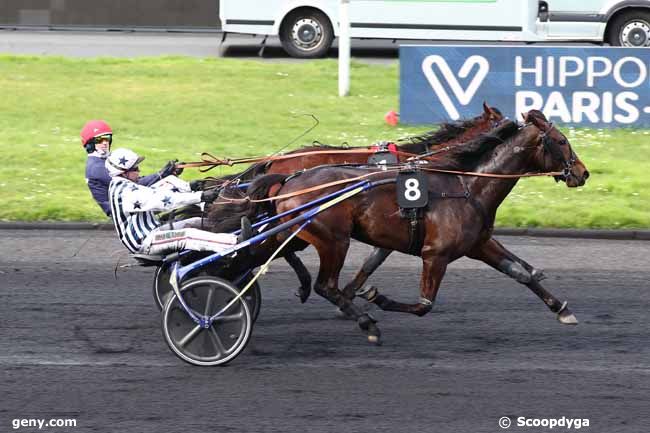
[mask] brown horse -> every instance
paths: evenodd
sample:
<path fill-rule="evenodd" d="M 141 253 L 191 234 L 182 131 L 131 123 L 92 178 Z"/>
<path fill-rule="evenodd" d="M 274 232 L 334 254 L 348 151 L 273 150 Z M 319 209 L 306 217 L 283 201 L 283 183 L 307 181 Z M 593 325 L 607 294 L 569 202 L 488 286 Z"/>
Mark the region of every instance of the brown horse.
<path fill-rule="evenodd" d="M 499 110 L 484 103 L 482 113 L 474 118 L 457 122 L 444 124 L 436 131 L 432 131 L 416 136 L 411 136 L 398 140 L 397 148 L 399 160 L 405 161 L 405 154 L 421 154 L 431 152 L 436 154 L 430 157 L 438 160 L 444 165 L 449 161 L 453 162 L 456 155 L 447 153 L 449 149 L 472 140 L 496 127 L 504 118 Z M 253 165 L 241 173 L 217 179 L 210 179 L 208 185 L 221 185 L 225 180 L 239 179 L 246 181 L 265 174 L 292 174 L 302 170 L 324 165 L 353 164 L 365 164 L 369 156 L 369 152 L 348 153 L 349 150 L 368 150 L 368 148 L 357 148 L 326 146 L 315 146 L 303 147 L 283 155 L 283 159 L 261 162 Z M 366 260 L 354 278 L 346 287 L 346 293 L 351 297 L 391 253 L 390 249 L 376 248 Z M 297 294 L 303 303 L 308 299 L 311 289 L 311 278 L 303 263 L 293 252 L 302 249 L 297 247 L 285 253 L 284 257 L 298 275 L 301 284 Z M 224 224 L 222 219 L 237 212 L 224 212 L 219 206 L 215 206 L 208 212 L 207 227 L 219 227 L 221 231 L 237 229 L 239 223 L 237 219 L 230 219 L 229 223 Z M 521 265 L 540 278 L 542 273 L 523 261 Z M 301 156 L 290 157 L 293 153 Z"/>
<path fill-rule="evenodd" d="M 421 316 L 430 311 L 448 264 L 463 256 L 479 259 L 523 283 L 539 296 L 563 324 L 574 324 L 578 322 L 567 307 L 546 290 L 525 268 L 518 264 L 519 260 L 491 237 L 497 208 L 517 183 L 518 178 L 469 177 L 427 173 L 428 191 L 467 192 L 467 199 L 444 199 L 429 192 L 429 202 L 424 214 L 424 233 L 419 254 L 422 258 L 423 266 L 420 288 L 420 303 L 406 304 L 390 300 L 372 286 L 362 294 L 365 298 L 387 311 L 407 312 Z M 400 216 L 400 210 L 396 202 L 396 186 L 391 182 L 359 194 L 315 216 L 312 221 L 297 237 L 315 246 L 320 258 L 320 267 L 314 290 L 357 320 L 361 328 L 368 332 L 369 341 L 378 342 L 380 333 L 373 320 L 350 301 L 349 297 L 338 290 L 338 278 L 345 259 L 351 238 L 382 248 L 406 252 L 410 251 L 409 222 Z M 496 140 L 503 143 L 476 157 L 476 171 L 484 173 L 520 174 L 531 172 L 563 172 L 555 180 L 562 180 L 570 187 L 582 186 L 590 174 L 573 151 L 565 136 L 550 123 L 540 111 L 532 110 L 525 117 L 525 125 L 519 129 L 510 122 L 496 130 Z M 354 178 L 369 171 L 355 168 L 326 167 L 308 171 L 283 183 L 284 176 L 269 176 L 270 194 L 280 196 L 337 180 Z M 274 210 L 279 213 L 306 203 L 337 188 L 332 188 L 276 200 Z M 376 179 L 387 179 L 396 174 L 377 170 Z M 481 142 L 494 142 L 495 136 L 487 136 Z M 261 184 L 266 181 L 262 178 L 255 182 Z"/>
<path fill-rule="evenodd" d="M 408 137 L 398 140 L 396 150 L 408 154 L 422 154 L 458 145 L 474 139 L 480 135 L 494 128 L 503 120 L 503 116 L 498 109 L 491 107 L 484 103 L 484 112 L 476 117 L 459 122 L 442 124 L 438 130 L 425 133 L 421 135 Z M 259 164 L 259 167 L 264 167 L 263 171 L 252 169 L 257 174 L 292 174 L 301 170 L 316 167 L 322 165 L 349 164 L 367 164 L 369 153 L 344 153 L 348 150 L 358 150 L 362 148 L 353 148 L 325 146 L 309 146 L 287 153 L 289 156 L 293 153 L 303 153 L 327 150 L 333 150 L 333 153 L 314 153 L 295 158 L 277 160 Z M 402 162 L 406 160 L 406 155 L 398 154 L 398 159 Z M 437 154 L 444 159 L 444 150 Z"/>

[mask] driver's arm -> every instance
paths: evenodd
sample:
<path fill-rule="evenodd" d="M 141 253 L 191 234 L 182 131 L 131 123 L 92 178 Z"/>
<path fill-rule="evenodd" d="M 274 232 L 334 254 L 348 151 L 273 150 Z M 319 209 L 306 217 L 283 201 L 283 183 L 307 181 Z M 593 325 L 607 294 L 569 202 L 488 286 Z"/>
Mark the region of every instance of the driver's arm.
<path fill-rule="evenodd" d="M 133 184 L 127 187 L 122 196 L 123 202 L 123 207 L 126 212 L 166 211 L 169 211 L 183 206 L 200 203 L 202 192 L 176 192 L 169 190 L 158 190 L 145 186 Z"/>

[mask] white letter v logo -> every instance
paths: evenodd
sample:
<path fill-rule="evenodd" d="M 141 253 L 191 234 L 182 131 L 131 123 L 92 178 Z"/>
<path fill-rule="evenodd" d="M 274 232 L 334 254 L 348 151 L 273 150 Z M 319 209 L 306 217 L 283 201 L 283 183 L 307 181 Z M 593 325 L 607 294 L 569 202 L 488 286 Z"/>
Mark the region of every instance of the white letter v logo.
<path fill-rule="evenodd" d="M 467 105 L 471 100 L 489 71 L 489 63 L 484 57 L 477 55 L 473 55 L 466 60 L 458 72 L 460 78 L 467 78 L 474 65 L 478 64 L 479 68 L 467 88 L 463 90 L 460 84 L 448 65 L 444 58 L 439 55 L 432 55 L 425 58 L 422 64 L 422 70 L 450 117 L 454 120 L 458 120 L 460 116 L 457 110 L 432 67 L 435 63 L 458 100 L 463 105 Z"/>

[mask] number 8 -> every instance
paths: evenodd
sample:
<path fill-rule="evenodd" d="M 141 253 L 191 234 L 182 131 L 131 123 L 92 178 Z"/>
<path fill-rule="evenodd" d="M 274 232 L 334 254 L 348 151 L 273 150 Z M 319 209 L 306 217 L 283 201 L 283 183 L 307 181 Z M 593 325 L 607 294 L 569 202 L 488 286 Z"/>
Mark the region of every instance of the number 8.
<path fill-rule="evenodd" d="M 419 180 L 412 178 L 408 178 L 405 183 L 405 190 L 404 195 L 407 200 L 412 201 L 417 201 L 421 196 L 421 192 L 419 189 Z"/>

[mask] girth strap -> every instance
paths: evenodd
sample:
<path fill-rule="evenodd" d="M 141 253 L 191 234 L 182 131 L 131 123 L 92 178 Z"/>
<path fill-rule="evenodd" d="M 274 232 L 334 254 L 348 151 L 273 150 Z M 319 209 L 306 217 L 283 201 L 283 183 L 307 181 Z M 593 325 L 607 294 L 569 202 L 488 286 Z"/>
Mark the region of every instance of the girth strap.
<path fill-rule="evenodd" d="M 404 218 L 408 218 L 409 222 L 409 238 L 408 253 L 412 255 L 418 256 L 420 255 L 424 240 L 424 233 L 422 220 L 425 208 L 411 208 L 409 209 L 400 209 L 401 213 Z"/>

